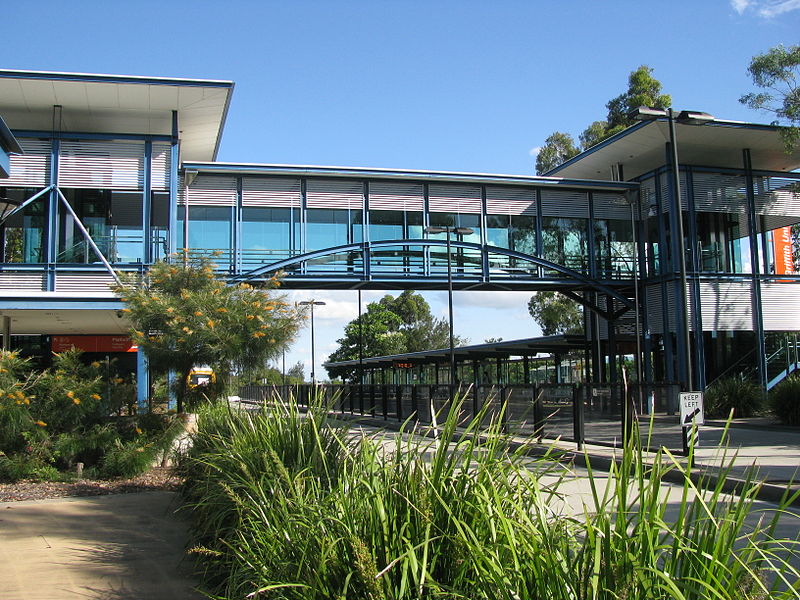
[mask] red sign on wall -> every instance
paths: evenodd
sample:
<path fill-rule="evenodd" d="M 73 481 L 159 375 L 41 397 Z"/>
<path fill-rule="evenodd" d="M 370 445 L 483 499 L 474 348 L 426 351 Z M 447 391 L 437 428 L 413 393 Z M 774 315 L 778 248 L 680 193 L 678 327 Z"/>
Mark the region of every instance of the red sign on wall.
<path fill-rule="evenodd" d="M 103 336 L 75 335 L 73 336 L 53 336 L 51 340 L 51 348 L 53 352 L 62 352 L 74 348 L 87 352 L 106 352 L 110 353 L 121 352 L 136 352 L 137 348 L 128 336 Z"/>

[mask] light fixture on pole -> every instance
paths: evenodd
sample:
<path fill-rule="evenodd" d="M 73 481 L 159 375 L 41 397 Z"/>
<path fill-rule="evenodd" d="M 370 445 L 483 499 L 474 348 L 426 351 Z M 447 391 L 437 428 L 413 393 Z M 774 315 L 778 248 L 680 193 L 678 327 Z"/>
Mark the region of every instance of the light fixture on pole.
<path fill-rule="evenodd" d="M 456 371 L 454 351 L 453 312 L 453 301 L 452 294 L 453 290 L 452 279 L 451 250 L 451 233 L 458 235 L 470 235 L 474 233 L 473 229 L 466 227 L 438 226 L 429 226 L 424 231 L 429 234 L 435 234 L 446 233 L 448 294 L 449 334 L 450 381 L 451 386 L 454 386 L 456 381 Z"/>
<path fill-rule="evenodd" d="M 322 306 L 326 304 L 324 301 L 311 300 L 307 301 L 302 301 L 297 304 L 301 306 L 310 306 L 311 337 L 311 383 L 316 384 L 315 373 L 315 345 L 314 322 L 314 306 Z"/>
<path fill-rule="evenodd" d="M 687 287 L 686 260 L 686 244 L 684 234 L 679 167 L 675 128 L 675 122 L 691 125 L 702 125 L 713 121 L 714 117 L 707 113 L 696 111 L 681 111 L 676 117 L 672 107 L 665 110 L 641 106 L 628 113 L 631 118 L 642 121 L 650 121 L 666 117 L 668 122 L 671 151 L 671 171 L 676 210 L 676 228 L 679 258 L 678 262 L 682 305 L 683 303 L 683 320 L 682 343 L 685 349 L 685 391 L 691 391 L 693 387 L 693 373 L 689 317 L 689 306 L 690 298 Z"/>

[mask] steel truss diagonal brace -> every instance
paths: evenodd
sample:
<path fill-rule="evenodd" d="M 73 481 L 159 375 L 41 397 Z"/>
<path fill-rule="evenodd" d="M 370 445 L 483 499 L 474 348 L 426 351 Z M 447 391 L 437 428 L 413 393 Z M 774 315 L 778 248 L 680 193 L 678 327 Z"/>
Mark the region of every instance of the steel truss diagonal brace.
<path fill-rule="evenodd" d="M 32 203 L 39 198 L 48 193 L 54 188 L 54 185 L 49 185 L 32 196 L 23 202 L 13 210 L 6 215 L 5 220 L 9 218 L 23 210 Z"/>
<path fill-rule="evenodd" d="M 602 309 L 598 305 L 593 302 L 590 302 L 585 298 L 579 294 L 577 294 L 568 290 L 557 290 L 559 294 L 562 294 L 571 300 L 573 300 L 582 306 L 584 306 L 593 312 L 596 313 L 602 317 L 607 321 L 613 321 L 618 315 Z M 623 313 L 628 310 L 627 308 L 622 311 Z"/>

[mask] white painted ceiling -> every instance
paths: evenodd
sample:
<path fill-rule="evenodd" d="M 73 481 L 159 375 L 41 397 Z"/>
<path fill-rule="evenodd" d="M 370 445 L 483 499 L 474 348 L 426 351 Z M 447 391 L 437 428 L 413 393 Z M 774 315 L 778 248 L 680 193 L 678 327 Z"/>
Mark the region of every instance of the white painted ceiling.
<path fill-rule="evenodd" d="M 800 149 L 786 154 L 778 128 L 720 121 L 699 126 L 676 123 L 676 138 L 680 164 L 743 169 L 743 149 L 750 149 L 753 169 L 790 172 L 800 167 Z M 594 150 L 590 149 L 573 162 L 557 168 L 546 174 L 551 176 L 588 179 L 611 179 L 611 165 L 622 164 L 624 180 L 629 180 L 654 169 L 669 163 L 665 153 L 665 144 L 669 139 L 668 123 L 664 121 L 653 121 L 640 128 L 623 133 L 618 139 Z"/>
<path fill-rule="evenodd" d="M 60 128 L 65 131 L 97 133 L 121 133 L 163 135 L 172 135 L 172 111 L 177 110 L 181 142 L 181 159 L 189 161 L 211 161 L 215 158 L 233 88 L 233 82 L 217 81 L 139 78 L 122 76 L 71 74 L 0 70 L 0 112 L 11 129 L 53 131 L 54 104 L 62 107 Z"/>
<path fill-rule="evenodd" d="M 11 335 L 45 334 L 50 335 L 128 335 L 130 325 L 125 317 L 119 318 L 117 310 L 87 309 L 65 309 L 61 308 L 52 310 L 42 309 L 13 309 L 0 311 L 0 316 L 11 316 Z"/>

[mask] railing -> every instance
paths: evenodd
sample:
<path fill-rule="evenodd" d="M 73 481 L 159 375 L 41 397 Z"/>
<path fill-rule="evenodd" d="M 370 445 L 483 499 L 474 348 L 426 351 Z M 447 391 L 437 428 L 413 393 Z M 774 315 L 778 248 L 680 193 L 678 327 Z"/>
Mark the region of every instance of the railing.
<path fill-rule="evenodd" d="M 651 447 L 663 446 L 679 452 L 683 444 L 678 414 L 678 384 L 624 385 L 594 384 L 515 384 L 498 386 L 480 385 L 458 390 L 464 397 L 461 418 L 465 423 L 485 408 L 484 426 L 491 420 L 502 420 L 503 427 L 509 433 L 517 436 L 567 440 L 580 445 L 587 443 L 618 447 L 622 445 L 634 425 L 639 423 L 641 440 L 648 440 Z M 452 406 L 453 389 L 448 385 L 303 385 L 293 386 L 248 386 L 241 388 L 239 395 L 243 400 L 260 403 L 293 397 L 304 407 L 321 400 L 336 413 L 367 416 L 378 420 L 402 422 L 408 420 L 427 425 L 445 420 Z"/>
<path fill-rule="evenodd" d="M 108 261 L 112 263 L 139 263 L 143 261 L 143 237 L 141 233 L 120 233 L 113 230 L 110 235 L 93 236 L 93 240 Z M 100 262 L 99 257 L 95 254 L 94 250 L 86 239 L 81 238 L 69 246 L 60 250 L 57 256 L 57 262 L 61 263 L 82 264 L 88 264 Z"/>
<path fill-rule="evenodd" d="M 800 368 L 800 336 L 795 333 L 786 333 L 773 338 L 773 343 L 768 351 L 766 362 L 767 366 L 767 389 L 771 389 L 787 376 Z"/>
<path fill-rule="evenodd" d="M 246 272 L 284 262 L 283 269 L 293 274 L 312 275 L 340 274 L 361 275 L 368 273 L 370 277 L 386 278 L 397 277 L 446 277 L 448 261 L 446 249 L 437 245 L 431 245 L 430 240 L 420 240 L 419 245 L 412 240 L 398 240 L 397 244 L 383 240 L 361 247 L 357 244 L 350 244 L 329 252 L 309 250 L 305 252 L 283 249 L 244 249 L 236 251 L 238 265 Z M 549 278 L 568 279 L 575 276 L 588 277 L 590 272 L 588 255 L 583 254 L 561 253 L 546 253 L 541 260 L 550 261 L 556 268 L 536 263 L 536 257 L 514 256 L 503 252 L 514 252 L 498 246 L 467 247 L 454 245 L 449 256 L 454 277 L 467 278 L 494 277 L 513 279 Z M 627 281 L 633 277 L 633 257 L 615 256 L 604 257 L 599 274 L 601 279 Z M 222 254 L 229 257 L 233 251 L 229 249 L 219 249 Z M 201 249 L 192 251 L 198 253 L 210 253 L 214 251 Z M 298 257 L 297 263 L 290 261 Z"/>
<path fill-rule="evenodd" d="M 765 361 L 767 369 L 766 377 L 767 385 L 767 391 L 771 389 L 787 376 L 793 372 L 800 369 L 800 336 L 796 333 L 770 334 L 766 340 L 766 357 Z M 712 380 L 707 383 L 707 387 L 728 376 L 738 376 L 746 378 L 757 379 L 758 367 L 754 359 L 757 348 L 753 348 L 741 356 Z"/>

